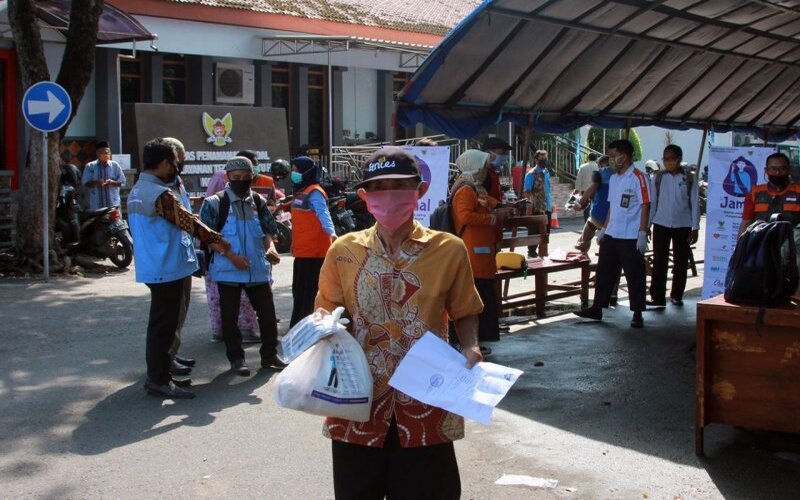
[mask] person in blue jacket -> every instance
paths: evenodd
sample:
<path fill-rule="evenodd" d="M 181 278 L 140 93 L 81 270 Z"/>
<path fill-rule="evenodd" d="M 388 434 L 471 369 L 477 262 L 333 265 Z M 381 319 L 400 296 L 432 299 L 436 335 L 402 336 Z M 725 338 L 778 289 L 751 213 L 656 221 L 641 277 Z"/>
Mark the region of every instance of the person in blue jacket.
<path fill-rule="evenodd" d="M 178 160 L 174 145 L 159 137 L 145 144 L 141 159 L 143 170 L 129 195 L 127 203 L 129 223 L 133 237 L 136 281 L 147 285 L 151 293 L 151 301 L 146 342 L 147 381 L 144 388 L 151 394 L 174 398 L 194 398 L 194 393 L 176 386 L 171 377 L 170 370 L 171 359 L 170 348 L 174 341 L 182 308 L 184 280 L 198 269 L 193 237 L 197 237 L 216 251 L 226 253 L 232 247 L 222 236 L 202 223 L 176 194 L 173 187 L 179 171 Z"/>
<path fill-rule="evenodd" d="M 236 156 L 227 161 L 225 169 L 228 181 L 222 195 L 216 194 L 205 199 L 200 214 L 202 222 L 211 227 L 221 227 L 221 235 L 231 243 L 231 249 L 222 252 L 216 251 L 212 254 L 209 269 L 210 279 L 218 284 L 223 339 L 226 346 L 226 355 L 236 375 L 249 376 L 250 370 L 246 363 L 238 321 L 242 289 L 256 312 L 262 341 L 260 351 L 262 368 L 282 369 L 286 366 L 277 357 L 277 330 L 275 309 L 270 285 L 271 279 L 271 262 L 278 262 L 280 258 L 274 246 L 273 237 L 277 232 L 276 224 L 267 206 L 267 201 L 259 194 L 251 190 L 254 171 L 251 161 L 247 157 Z M 227 215 L 225 211 L 222 196 L 227 198 Z"/>

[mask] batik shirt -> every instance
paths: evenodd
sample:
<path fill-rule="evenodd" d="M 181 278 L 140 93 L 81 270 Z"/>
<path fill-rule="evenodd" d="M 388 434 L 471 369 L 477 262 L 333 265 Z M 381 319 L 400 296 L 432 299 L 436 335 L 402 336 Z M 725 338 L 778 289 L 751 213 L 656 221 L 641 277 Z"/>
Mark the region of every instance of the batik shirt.
<path fill-rule="evenodd" d="M 409 238 L 403 244 L 396 260 L 389 258 L 375 227 L 338 238 L 328 252 L 321 271 L 316 306 L 330 310 L 343 305 L 352 319 L 352 334 L 364 349 L 373 377 L 373 399 L 370 421 L 358 422 L 335 418 L 325 419 L 324 434 L 334 440 L 374 447 L 382 447 L 393 418 L 396 423 L 402 447 L 421 447 L 449 442 L 464 437 L 463 418 L 438 408 L 426 405 L 389 386 L 388 382 L 400 362 L 411 347 L 428 330 L 447 341 L 448 317 L 456 320 L 481 313 L 483 305 L 475 288 L 467 251 L 462 241 L 453 235 L 428 229 L 416 222 Z"/>

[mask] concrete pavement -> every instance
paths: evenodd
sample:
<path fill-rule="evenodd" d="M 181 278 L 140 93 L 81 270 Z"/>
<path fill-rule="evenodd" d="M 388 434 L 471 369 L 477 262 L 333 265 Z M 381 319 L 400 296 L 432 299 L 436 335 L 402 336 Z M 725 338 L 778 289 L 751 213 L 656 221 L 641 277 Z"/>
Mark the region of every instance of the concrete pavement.
<path fill-rule="evenodd" d="M 193 377 L 198 398 L 190 401 L 162 401 L 144 394 L 144 335 L 149 299 L 146 287 L 134 283 L 131 271 L 43 282 L 0 280 L 0 480 L 2 497 L 71 498 L 332 498 L 330 446 L 320 433 L 321 418 L 277 408 L 273 398 L 274 374 L 260 371 L 248 379 L 230 376 L 221 344 L 211 344 L 202 282 L 197 279 L 181 352 L 199 359 Z M 716 425 L 707 429 L 705 460 L 694 456 L 694 324 L 699 278 L 690 279 L 692 291 L 685 307 L 645 313 L 646 329 L 630 330 L 628 310 L 611 311 L 603 323 L 588 323 L 566 314 L 512 326 L 512 332 L 493 345 L 492 361 L 525 370 L 524 374 L 501 405 L 489 426 L 468 422 L 466 439 L 456 443 L 465 498 L 790 498 L 800 489 L 800 454 L 765 447 L 762 434 Z M 276 269 L 276 302 L 284 332 L 291 307 L 291 258 Z M 504 473 L 558 479 L 558 488 L 548 490 L 492 484 Z M 553 246 L 569 247 L 577 236 L 578 221 L 562 222 L 563 229 L 553 234 Z M 248 360 L 257 361 L 257 345 L 247 347 Z M 575 301 L 565 301 L 559 308 L 576 308 Z"/>

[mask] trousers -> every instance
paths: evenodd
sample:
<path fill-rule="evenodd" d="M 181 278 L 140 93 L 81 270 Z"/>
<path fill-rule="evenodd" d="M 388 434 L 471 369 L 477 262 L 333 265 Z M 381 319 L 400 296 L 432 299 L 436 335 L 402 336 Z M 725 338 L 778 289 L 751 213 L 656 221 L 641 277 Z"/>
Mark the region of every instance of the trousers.
<path fill-rule="evenodd" d="M 244 350 L 242 346 L 242 335 L 238 325 L 239 311 L 243 289 L 256 313 L 262 340 L 260 350 L 261 359 L 266 360 L 276 354 L 277 342 L 277 333 L 276 316 L 272 292 L 268 283 L 252 286 L 236 285 L 217 283 L 219 294 L 223 338 L 226 348 L 226 356 L 230 363 L 244 358 Z"/>
<path fill-rule="evenodd" d="M 173 359 L 177 355 L 181 344 L 181 334 L 187 316 L 190 303 L 192 282 L 193 277 L 191 275 L 183 279 L 182 298 L 179 308 L 179 317 L 174 339 L 170 349 L 170 354 Z"/>
<path fill-rule="evenodd" d="M 171 378 L 169 371 L 172 357 L 170 353 L 170 348 L 174 341 L 179 321 L 183 299 L 184 279 L 165 283 L 147 284 L 151 294 L 151 299 L 146 340 L 146 359 L 148 380 L 155 385 L 163 385 L 169 382 Z"/>
<path fill-rule="evenodd" d="M 629 293 L 630 309 L 635 312 L 645 311 L 646 305 L 646 281 L 644 257 L 636 247 L 637 239 L 623 239 L 615 238 L 606 235 L 600 245 L 595 287 L 594 306 L 603 308 L 608 307 L 611 296 L 620 274 L 620 270 L 624 270 Z"/>
<path fill-rule="evenodd" d="M 293 279 L 292 286 L 293 306 L 290 327 L 294 325 L 307 316 L 313 313 L 315 300 L 318 289 L 318 285 L 320 273 L 324 258 L 295 258 L 293 266 Z"/>
<path fill-rule="evenodd" d="M 666 284 L 669 261 L 670 241 L 672 245 L 673 261 L 672 285 L 670 296 L 675 299 L 682 300 L 686 284 L 690 248 L 689 239 L 692 227 L 671 228 L 655 224 L 653 224 L 653 268 L 650 289 L 651 299 L 656 302 L 664 302 L 666 298 Z"/>

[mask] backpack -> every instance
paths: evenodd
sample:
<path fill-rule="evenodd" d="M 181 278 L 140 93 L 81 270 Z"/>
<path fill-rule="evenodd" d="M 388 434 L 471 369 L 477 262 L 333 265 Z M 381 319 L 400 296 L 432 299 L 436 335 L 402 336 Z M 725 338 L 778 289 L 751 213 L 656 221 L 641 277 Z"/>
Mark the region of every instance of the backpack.
<path fill-rule="evenodd" d="M 775 306 L 787 302 L 797 288 L 799 280 L 798 275 L 797 252 L 791 223 L 782 220 L 774 215 L 769 222 L 759 221 L 752 224 L 739 238 L 728 266 L 725 282 L 724 300 L 732 303 L 763 306 L 758 318 L 763 319 L 763 307 Z"/>
<path fill-rule="evenodd" d="M 230 208 L 230 200 L 225 190 L 221 190 L 213 195 L 219 199 L 219 208 L 216 220 L 216 226 L 212 228 L 219 233 L 224 226 L 228 216 Z M 200 247 L 200 252 L 198 261 L 199 267 L 198 273 L 194 275 L 200 277 L 207 275 L 212 258 L 213 253 L 206 243 L 201 242 Z M 260 214 L 264 206 L 263 198 L 253 191 L 253 197 L 258 213 Z"/>
<path fill-rule="evenodd" d="M 464 187 L 469 187 L 477 192 L 475 186 L 470 183 L 464 183 L 457 191 L 452 193 L 446 200 L 440 201 L 439 206 L 430 214 L 429 223 L 429 228 L 439 231 L 451 233 L 459 237 L 463 234 L 466 226 L 462 227 L 461 231 L 456 231 L 455 224 L 452 214 L 452 204 L 455 193 Z"/>
<path fill-rule="evenodd" d="M 691 192 L 694 181 L 694 174 L 686 169 L 682 168 L 681 169 L 686 180 L 689 207 L 690 211 L 692 207 L 692 196 Z M 656 175 L 654 185 L 655 183 L 656 196 L 659 197 L 660 193 L 660 187 L 664 171 L 660 169 Z"/>

